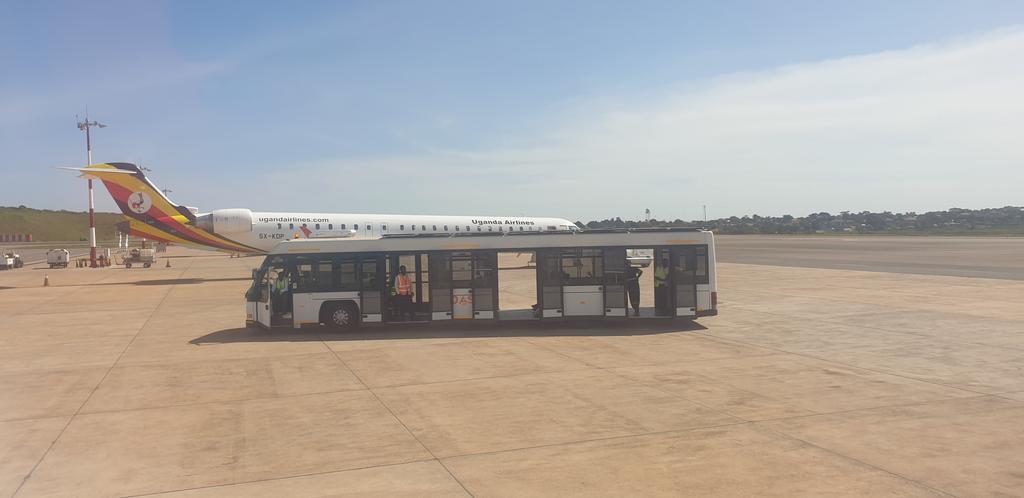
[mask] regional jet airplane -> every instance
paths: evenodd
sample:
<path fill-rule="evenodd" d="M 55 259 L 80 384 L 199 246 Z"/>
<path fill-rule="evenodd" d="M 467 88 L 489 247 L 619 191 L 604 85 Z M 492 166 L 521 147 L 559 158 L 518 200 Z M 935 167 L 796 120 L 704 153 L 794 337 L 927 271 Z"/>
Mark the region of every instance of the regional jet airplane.
<path fill-rule="evenodd" d="M 156 188 L 136 165 L 127 163 L 101 163 L 82 168 L 65 168 L 81 172 L 83 177 L 100 179 L 129 222 L 131 234 L 155 241 L 239 253 L 265 253 L 283 240 L 295 238 L 376 238 L 387 235 L 446 234 L 496 232 L 528 232 L 577 230 L 576 225 L 565 219 L 534 217 L 341 214 L 255 212 L 244 208 L 217 209 L 205 214 L 198 213 L 196 209 L 174 204 L 163 192 Z"/>

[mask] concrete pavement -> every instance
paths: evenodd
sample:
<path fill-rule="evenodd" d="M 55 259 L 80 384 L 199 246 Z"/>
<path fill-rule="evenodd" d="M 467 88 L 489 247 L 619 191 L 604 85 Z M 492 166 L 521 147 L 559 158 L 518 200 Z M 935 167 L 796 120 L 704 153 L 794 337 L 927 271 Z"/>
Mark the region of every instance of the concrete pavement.
<path fill-rule="evenodd" d="M 51 271 L 51 287 L 42 288 L 40 271 L 0 273 L 0 493 L 19 496 L 129 496 L 159 493 L 188 496 L 333 496 L 349 494 L 392 496 L 677 496 L 682 495 L 751 496 L 965 496 L 1020 495 L 1024 485 L 1024 431 L 1024 307 L 1024 281 L 732 264 L 720 264 L 721 314 L 686 329 L 681 323 L 635 322 L 554 326 L 387 327 L 348 333 L 245 330 L 242 293 L 258 260 L 175 249 L 174 268 Z"/>

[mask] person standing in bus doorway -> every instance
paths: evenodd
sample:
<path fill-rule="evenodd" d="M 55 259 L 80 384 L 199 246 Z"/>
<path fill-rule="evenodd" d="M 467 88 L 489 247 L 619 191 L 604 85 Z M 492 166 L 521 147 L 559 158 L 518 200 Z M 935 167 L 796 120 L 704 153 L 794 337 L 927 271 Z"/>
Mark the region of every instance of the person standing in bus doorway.
<path fill-rule="evenodd" d="M 630 304 L 634 311 L 634 316 L 639 316 L 640 304 L 640 289 L 639 278 L 644 272 L 637 267 L 629 265 L 626 271 L 626 287 L 628 294 Z"/>
<path fill-rule="evenodd" d="M 407 268 L 403 265 L 399 267 L 399 271 L 394 280 L 395 300 L 396 310 L 400 320 L 403 320 L 407 314 L 409 321 L 412 321 L 414 316 L 412 308 L 412 284 L 411 279 L 407 274 Z"/>
<path fill-rule="evenodd" d="M 670 267 L 668 258 L 662 258 L 656 265 L 654 273 L 655 297 L 655 302 L 656 314 L 660 316 L 671 316 L 670 305 L 670 291 L 668 282 Z"/>

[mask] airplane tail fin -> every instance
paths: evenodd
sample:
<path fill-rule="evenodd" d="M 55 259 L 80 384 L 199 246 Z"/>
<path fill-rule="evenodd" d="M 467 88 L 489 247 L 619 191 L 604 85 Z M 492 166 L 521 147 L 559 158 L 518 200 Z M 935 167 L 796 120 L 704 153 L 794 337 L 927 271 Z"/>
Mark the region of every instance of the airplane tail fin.
<path fill-rule="evenodd" d="M 185 206 L 175 204 L 144 175 L 140 168 L 131 163 L 100 163 L 81 168 L 61 168 L 80 172 L 81 177 L 101 180 L 113 199 L 129 222 L 131 233 L 151 240 L 238 253 L 262 252 L 259 249 L 195 227 L 196 214 Z"/>
<path fill-rule="evenodd" d="M 196 218 L 195 214 L 185 206 L 175 204 L 144 175 L 140 168 L 130 163 L 102 163 L 90 165 L 84 168 L 63 168 L 80 172 L 82 177 L 98 179 L 102 181 L 117 205 L 126 216 L 143 222 L 148 218 L 163 218 L 175 216 L 183 216 L 190 222 L 194 222 Z"/>

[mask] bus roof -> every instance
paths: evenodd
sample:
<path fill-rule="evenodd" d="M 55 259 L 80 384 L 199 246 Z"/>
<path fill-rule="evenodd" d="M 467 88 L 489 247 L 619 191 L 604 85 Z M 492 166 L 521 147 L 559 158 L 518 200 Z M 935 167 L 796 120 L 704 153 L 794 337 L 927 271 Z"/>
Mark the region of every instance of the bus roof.
<path fill-rule="evenodd" d="M 571 247 L 616 247 L 639 248 L 674 245 L 713 244 L 713 233 L 697 228 L 653 228 L 649 229 L 611 229 L 547 232 L 476 232 L 449 234 L 424 234 L 390 235 L 374 239 L 328 238 L 284 240 L 268 253 L 273 255 L 311 253 L 413 252 L 457 250 L 482 250 L 525 251 L 550 248 Z"/>

